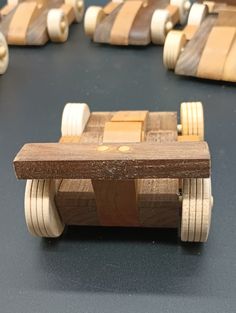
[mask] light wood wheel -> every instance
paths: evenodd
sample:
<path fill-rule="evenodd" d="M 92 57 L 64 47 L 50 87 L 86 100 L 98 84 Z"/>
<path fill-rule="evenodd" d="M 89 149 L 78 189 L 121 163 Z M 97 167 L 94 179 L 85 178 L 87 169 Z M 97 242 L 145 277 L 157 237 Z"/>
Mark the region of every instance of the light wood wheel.
<path fill-rule="evenodd" d="M 64 108 L 62 116 L 61 130 L 62 136 L 79 136 L 82 134 L 90 115 L 90 111 L 88 105 L 84 103 L 67 103 Z"/>
<path fill-rule="evenodd" d="M 101 6 L 92 6 L 88 8 L 85 14 L 84 23 L 84 27 L 86 35 L 92 38 L 95 31 L 97 26 L 105 17 L 106 16 Z"/>
<path fill-rule="evenodd" d="M 165 40 L 167 34 L 173 27 L 173 25 L 171 21 L 169 12 L 166 10 L 160 10 L 158 9 L 154 11 L 151 22 L 151 38 L 153 43 L 156 44 L 163 44 Z"/>
<path fill-rule="evenodd" d="M 166 68 L 174 70 L 175 67 L 180 54 L 183 50 L 186 43 L 186 37 L 184 33 L 180 31 L 176 31 L 172 30 L 168 34 L 165 41 L 163 53 L 163 61 Z"/>
<path fill-rule="evenodd" d="M 194 3 L 191 8 L 188 18 L 188 22 L 186 23 L 189 25 L 200 26 L 200 25 L 205 18 L 208 13 L 208 9 L 206 5 L 197 3 Z"/>
<path fill-rule="evenodd" d="M 52 42 L 64 42 L 67 40 L 69 31 L 69 26 L 67 17 L 61 9 L 51 9 L 48 14 L 47 19 L 47 27 L 49 36 Z"/>
<path fill-rule="evenodd" d="M 81 22 L 82 19 L 84 14 L 84 0 L 65 0 L 65 3 L 71 5 L 73 9 L 75 16 L 75 18 L 76 22 Z"/>
<path fill-rule="evenodd" d="M 15 6 L 19 4 L 19 0 L 7 0 L 7 4 L 10 5 L 14 5 Z"/>
<path fill-rule="evenodd" d="M 188 0 L 171 0 L 170 3 L 171 5 L 176 6 L 179 8 L 180 23 L 183 24 L 185 24 L 187 19 L 188 14 L 191 6 L 191 2 Z"/>
<path fill-rule="evenodd" d="M 181 125 L 181 131 L 183 136 L 185 136 L 194 135 L 199 136 L 200 140 L 204 140 L 204 119 L 203 106 L 201 102 L 183 102 L 185 103 L 181 103 L 180 113 Z"/>
<path fill-rule="evenodd" d="M 54 180 L 36 180 L 27 180 L 25 192 L 25 216 L 27 227 L 30 233 L 35 236 L 42 237 L 57 237 L 61 235 L 64 229 L 64 225 L 61 220 L 58 213 L 54 202 L 54 198 L 56 191 L 58 188 L 58 182 Z"/>
<path fill-rule="evenodd" d="M 6 72 L 9 62 L 9 52 L 7 43 L 3 34 L 1 32 L 0 35 L 0 74 L 4 74 Z"/>
<path fill-rule="evenodd" d="M 205 242 L 208 237 L 211 219 L 211 212 L 213 203 L 212 199 L 211 188 L 211 178 L 206 178 L 204 179 L 183 179 L 182 200 L 182 207 L 181 230 L 181 240 L 191 242 Z"/>

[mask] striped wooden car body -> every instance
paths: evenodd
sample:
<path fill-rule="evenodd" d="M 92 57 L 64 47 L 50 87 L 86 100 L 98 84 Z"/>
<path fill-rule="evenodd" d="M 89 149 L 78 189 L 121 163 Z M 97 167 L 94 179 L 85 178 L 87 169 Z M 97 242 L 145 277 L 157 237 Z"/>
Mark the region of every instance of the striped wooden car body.
<path fill-rule="evenodd" d="M 82 18 L 84 10 L 83 0 L 25 0 L 21 0 L 17 1 L 9 1 L 0 11 L 1 18 L 0 23 L 0 32 L 2 32 L 6 39 L 9 45 L 43 45 L 49 41 L 50 39 L 55 42 L 62 42 L 67 41 L 69 25 L 75 21 L 79 22 Z"/>
<path fill-rule="evenodd" d="M 177 24 L 185 22 L 190 6 L 189 0 L 133 0 L 117 1 L 113 0 L 104 7 L 89 7 L 85 15 L 85 32 L 94 42 L 115 45 L 147 45 L 151 43 L 158 44 L 163 44 L 167 33 L 171 29 Z"/>
<path fill-rule="evenodd" d="M 169 33 L 164 46 L 164 62 L 167 68 L 174 70 L 176 74 L 190 76 L 207 79 L 228 81 L 232 82 L 236 82 L 236 3 L 230 0 L 229 4 L 217 2 L 207 2 L 203 4 L 197 4 L 193 5 L 189 15 L 190 19 L 192 9 L 194 12 L 194 6 L 202 6 L 201 12 L 206 11 L 201 17 L 196 15 L 192 20 L 188 21 L 187 27 L 180 32 L 174 31 Z M 171 57 L 171 50 L 176 52 L 174 57 Z M 204 5 L 206 9 L 203 9 Z"/>

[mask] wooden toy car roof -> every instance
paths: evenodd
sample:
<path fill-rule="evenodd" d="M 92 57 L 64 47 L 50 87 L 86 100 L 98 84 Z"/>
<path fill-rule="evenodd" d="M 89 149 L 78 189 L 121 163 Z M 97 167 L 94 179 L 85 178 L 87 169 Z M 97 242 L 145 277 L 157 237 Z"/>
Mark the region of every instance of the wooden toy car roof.
<path fill-rule="evenodd" d="M 22 179 L 107 179 L 115 180 L 145 178 L 204 178 L 210 176 L 210 155 L 208 146 L 206 142 L 175 142 L 158 144 L 149 142 L 140 142 L 142 143 L 122 144 L 106 144 L 105 146 L 90 144 L 39 143 L 24 145 L 14 160 L 14 165 L 17 178 Z"/>

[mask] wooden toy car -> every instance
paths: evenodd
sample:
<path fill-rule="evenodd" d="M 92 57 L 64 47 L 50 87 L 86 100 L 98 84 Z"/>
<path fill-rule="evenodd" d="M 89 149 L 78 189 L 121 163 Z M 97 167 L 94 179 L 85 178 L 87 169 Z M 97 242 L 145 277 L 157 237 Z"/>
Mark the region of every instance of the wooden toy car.
<path fill-rule="evenodd" d="M 67 40 L 69 31 L 69 25 L 74 21 L 78 22 L 82 19 L 84 11 L 84 4 L 83 0 L 8 0 L 8 3 L 0 11 L 0 30 L 5 36 L 9 45 L 44 45 L 49 39 L 54 42 L 64 42 Z"/>
<path fill-rule="evenodd" d="M 90 112 L 87 104 L 73 103 L 67 104 L 64 109 L 61 128 L 62 134 L 59 143 L 40 143 L 24 145 L 14 160 L 14 164 L 16 175 L 19 179 L 27 179 L 25 194 L 25 217 L 29 232 L 36 236 L 47 237 L 57 237 L 62 233 L 65 225 L 92 225 L 142 227 L 180 228 L 181 241 L 202 242 L 207 240 L 210 224 L 213 201 L 211 191 L 210 164 L 210 155 L 207 143 L 203 141 L 204 133 L 203 108 L 200 102 L 181 103 L 181 124 L 177 126 L 177 113 L 173 112 L 126 111 L 112 112 Z"/>
<path fill-rule="evenodd" d="M 5 38 L 1 32 L 0 34 L 0 75 L 5 73 L 7 69 L 9 61 L 9 55 L 8 46 L 6 42 Z"/>
<path fill-rule="evenodd" d="M 105 7 L 93 6 L 89 7 L 85 13 L 84 26 L 86 34 L 93 39 L 94 42 L 101 43 L 105 43 L 115 45 L 147 45 L 151 43 L 158 44 L 163 44 L 167 33 L 177 23 L 185 23 L 191 4 L 188 0 L 120 0 L 111 0 Z"/>
<path fill-rule="evenodd" d="M 169 69 L 173 69 L 176 74 L 182 75 L 193 76 L 203 78 L 236 82 L 236 6 L 234 1 L 234 6 L 226 3 L 206 2 L 202 4 L 196 3 L 192 6 L 189 14 L 187 26 L 181 31 L 170 31 L 165 41 L 163 58 L 165 66 Z"/>

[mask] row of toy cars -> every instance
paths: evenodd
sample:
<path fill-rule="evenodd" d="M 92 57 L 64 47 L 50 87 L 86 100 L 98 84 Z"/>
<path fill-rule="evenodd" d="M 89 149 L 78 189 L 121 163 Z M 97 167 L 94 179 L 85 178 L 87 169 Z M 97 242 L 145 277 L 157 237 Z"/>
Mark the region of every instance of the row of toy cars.
<path fill-rule="evenodd" d="M 103 7 L 92 6 L 87 9 L 84 20 L 85 33 L 95 42 L 116 45 L 133 45 L 164 44 L 163 60 L 166 67 L 175 70 L 175 74 L 236 82 L 236 6 L 232 0 L 227 0 L 223 3 L 216 1 L 208 1 L 201 3 L 194 3 L 191 8 L 191 3 L 187 0 L 113 0 Z M 6 37 L 0 36 L 0 74 L 4 73 L 8 64 L 8 51 L 6 42 L 12 45 L 43 45 L 49 40 L 56 42 L 65 42 L 68 36 L 69 25 L 74 21 L 78 22 L 82 20 L 84 13 L 84 0 L 8 0 L 8 4 L 0 10 L 0 32 Z M 177 24 L 187 25 L 181 30 L 177 31 L 171 29 Z"/>

